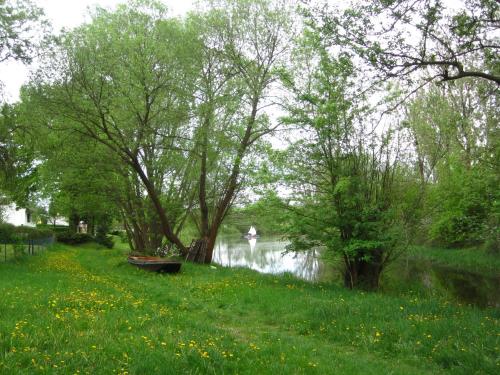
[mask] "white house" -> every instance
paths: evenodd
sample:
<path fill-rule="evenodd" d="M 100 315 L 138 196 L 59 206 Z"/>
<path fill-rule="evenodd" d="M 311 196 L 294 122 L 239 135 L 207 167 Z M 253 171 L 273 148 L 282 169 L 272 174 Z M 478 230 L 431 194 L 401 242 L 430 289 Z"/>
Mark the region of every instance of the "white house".
<path fill-rule="evenodd" d="M 1 212 L 2 216 L 4 222 L 12 224 L 16 226 L 24 226 L 35 227 L 36 223 L 33 220 L 32 214 L 29 209 L 22 208 L 18 208 L 15 204 L 6 205 L 2 206 Z"/>

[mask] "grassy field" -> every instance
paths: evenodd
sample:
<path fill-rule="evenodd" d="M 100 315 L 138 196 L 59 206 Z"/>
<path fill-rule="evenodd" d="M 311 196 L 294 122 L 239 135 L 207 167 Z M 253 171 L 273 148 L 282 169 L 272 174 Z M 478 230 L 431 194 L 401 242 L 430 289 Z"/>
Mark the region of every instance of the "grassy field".
<path fill-rule="evenodd" d="M 9 244 L 8 245 L 0 244 L 0 263 L 14 260 L 20 256 L 26 255 L 29 253 L 27 244 L 22 247 L 22 251 L 19 247 L 17 255 L 14 249 L 13 245 Z M 36 255 L 45 251 L 46 247 L 42 246 L 36 245 L 33 251 Z"/>
<path fill-rule="evenodd" d="M 352 292 L 336 286 L 306 283 L 292 278 L 263 275 L 248 270 L 184 264 L 179 275 L 159 275 L 145 272 L 126 264 L 123 249 L 105 250 L 92 245 L 78 248 L 59 245 L 39 256 L 27 256 L 16 262 L 0 263 L 0 373 L 101 374 L 237 374 L 452 374 L 497 373 L 500 369 L 500 311 L 493 309 L 482 310 L 456 305 L 445 300 L 426 297 L 410 291 L 401 296 L 391 296 L 375 293 Z"/>

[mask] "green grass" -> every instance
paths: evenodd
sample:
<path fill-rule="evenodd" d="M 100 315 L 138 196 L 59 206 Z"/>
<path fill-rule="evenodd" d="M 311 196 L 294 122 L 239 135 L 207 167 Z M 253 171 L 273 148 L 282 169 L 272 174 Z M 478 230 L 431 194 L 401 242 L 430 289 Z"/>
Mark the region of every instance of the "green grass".
<path fill-rule="evenodd" d="M 17 256 L 18 257 L 23 256 L 23 254 L 17 254 L 15 253 L 13 245 L 9 244 L 10 245 L 0 244 L 0 263 L 4 262 L 15 261 Z M 46 247 L 37 245 L 35 245 L 34 253 L 39 254 L 45 251 Z M 28 255 L 28 249 L 27 245 L 24 245 L 23 251 L 24 255 Z"/>
<path fill-rule="evenodd" d="M 428 374 L 451 373 L 456 374 L 497 373 L 500 368 L 499 310 L 459 306 L 442 299 L 425 297 L 415 293 L 399 296 L 349 291 L 337 286 L 322 284 L 311 284 L 288 277 L 264 275 L 248 270 L 184 264 L 179 275 L 159 275 L 136 269 L 125 262 L 124 249 L 105 250 L 89 245 L 78 248 L 59 245 L 41 255 L 28 257 L 16 262 L 0 263 L 0 285 L 2 292 L 0 303 L 0 373 L 101 374 L 184 374 Z"/>
<path fill-rule="evenodd" d="M 424 260 L 428 260 L 434 263 L 452 267 L 458 269 L 473 272 L 496 276 L 500 276 L 500 256 L 479 248 L 456 249 L 436 248 L 421 246 L 414 246 L 409 248 L 408 252 L 406 256 Z"/>

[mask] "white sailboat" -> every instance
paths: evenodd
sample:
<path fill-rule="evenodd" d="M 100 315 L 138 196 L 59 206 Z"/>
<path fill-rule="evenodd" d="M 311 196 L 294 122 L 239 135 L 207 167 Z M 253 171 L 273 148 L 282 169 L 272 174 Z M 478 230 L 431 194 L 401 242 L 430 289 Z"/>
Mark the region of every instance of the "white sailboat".
<path fill-rule="evenodd" d="M 258 237 L 257 232 L 254 226 L 253 227 L 252 225 L 248 231 L 247 235 L 244 236 L 247 238 L 254 238 Z"/>

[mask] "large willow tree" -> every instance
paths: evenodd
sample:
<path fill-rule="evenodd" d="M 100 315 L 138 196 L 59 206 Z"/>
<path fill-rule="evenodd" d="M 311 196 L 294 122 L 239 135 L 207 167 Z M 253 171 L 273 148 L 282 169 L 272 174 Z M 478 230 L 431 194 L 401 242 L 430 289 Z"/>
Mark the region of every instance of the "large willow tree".
<path fill-rule="evenodd" d="M 290 40 L 288 7 L 284 4 L 272 4 L 265 1 L 242 1 L 210 1 L 210 10 L 193 14 L 185 21 L 169 18 L 164 7 L 156 2 L 135 2 L 120 6 L 113 12 L 97 8 L 91 22 L 61 36 L 52 54 L 48 56 L 31 85 L 31 98 L 42 107 L 50 129 L 81 134 L 102 144 L 133 173 L 133 178 L 140 182 L 159 219 L 161 233 L 185 255 L 189 247 L 180 240 L 178 230 L 189 213 L 199 229 L 198 246 L 204 247 L 204 254 L 198 261 L 210 262 L 219 227 L 241 188 L 242 174 L 248 164 L 248 156 L 261 137 L 273 131 L 275 127 L 262 110 L 274 103 L 267 97 L 276 84 L 280 68 L 285 62 Z"/>
<path fill-rule="evenodd" d="M 278 89 L 281 69 L 286 65 L 292 41 L 290 11 L 285 2 L 249 1 L 217 1 L 211 3 L 212 9 L 206 14 L 200 14 L 190 19 L 196 29 L 200 31 L 203 44 L 201 51 L 202 55 L 196 93 L 197 102 L 195 140 L 198 162 L 198 213 L 195 217 L 201 240 L 198 244 L 206 248 L 205 262 L 211 261 L 217 233 L 221 224 L 242 186 L 246 173 L 254 164 L 250 155 L 254 154 L 256 145 L 263 136 L 275 130 L 277 126 L 270 121 L 264 109 L 272 107 L 275 103 L 271 95 Z"/>
<path fill-rule="evenodd" d="M 185 247 L 176 235 L 174 226 L 177 218 L 167 211 L 162 196 L 171 184 L 178 186 L 176 199 L 184 201 L 190 196 L 179 180 L 190 171 L 192 156 L 188 143 L 192 132 L 189 126 L 190 110 L 193 104 L 193 85 L 195 77 L 196 39 L 180 21 L 167 17 L 165 8 L 158 4 L 137 2 L 117 7 L 115 13 L 98 8 L 93 15 L 92 22 L 62 35 L 52 53 L 46 60 L 32 83 L 33 92 L 48 119 L 47 123 L 52 130 L 70 134 L 79 133 L 102 144 L 125 165 L 130 168 L 141 183 L 159 218 L 162 232 L 168 240 L 185 252 Z M 87 150 L 74 150 L 78 153 Z"/>

